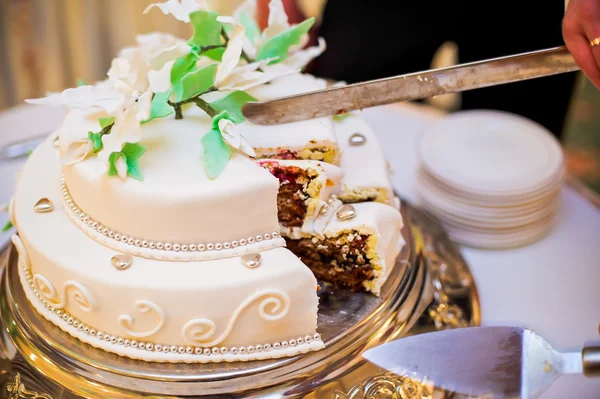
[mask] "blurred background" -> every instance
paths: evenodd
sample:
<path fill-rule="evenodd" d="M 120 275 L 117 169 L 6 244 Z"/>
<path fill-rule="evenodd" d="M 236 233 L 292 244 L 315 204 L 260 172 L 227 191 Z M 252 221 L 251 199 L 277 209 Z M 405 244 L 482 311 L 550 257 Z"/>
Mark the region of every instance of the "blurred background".
<path fill-rule="evenodd" d="M 89 83 L 103 78 L 119 48 L 134 44 L 136 34 L 160 30 L 185 38 L 190 36 L 189 26 L 161 13 L 156 9 L 145 15 L 141 13 L 152 0 L 0 0 L 0 110 L 21 104 L 24 99 L 44 96 L 47 91 L 59 91 L 74 86 L 79 79 Z M 600 192 L 600 92 L 582 75 L 578 75 L 571 96 L 559 95 L 560 106 L 566 108 L 565 123 L 551 129 L 563 141 L 570 173 Z M 353 41 L 343 44 L 347 35 L 342 22 L 349 20 L 332 7 L 327 9 L 327 0 L 296 0 L 294 12 L 304 17 L 316 16 L 319 33 L 325 35 L 329 45 L 324 65 L 317 62 L 311 71 L 319 75 L 349 81 L 388 76 L 424 69 L 421 65 L 406 65 L 396 71 L 392 69 L 373 68 L 371 75 L 362 75 L 348 72 L 362 70 L 360 65 L 346 62 L 342 48 L 361 51 L 360 45 L 353 49 Z M 457 62 L 459 49 L 451 40 L 434 44 L 437 50 L 427 57 L 430 67 L 448 66 Z M 459 109 L 464 102 L 459 94 L 427 100 L 428 104 L 450 111 Z M 242 0 L 208 0 L 209 6 L 223 14 L 230 14 Z M 350 1 L 374 12 L 378 8 L 365 1 Z M 403 40 L 399 37 L 394 39 L 400 44 L 413 41 L 421 46 L 414 38 Z M 331 67 L 337 59 L 343 64 L 336 69 Z M 379 52 L 391 50 L 387 47 L 376 48 Z M 540 113 L 544 114 L 544 107 L 540 106 Z M 551 85 L 552 81 L 547 80 L 545 86 Z M 430 23 L 439 25 L 434 18 Z M 417 10 L 407 10 L 410 19 L 410 13 Z M 411 48 L 403 48 L 406 54 Z M 355 29 L 360 33 L 360 25 Z M 267 4 L 268 0 L 258 2 Z"/>

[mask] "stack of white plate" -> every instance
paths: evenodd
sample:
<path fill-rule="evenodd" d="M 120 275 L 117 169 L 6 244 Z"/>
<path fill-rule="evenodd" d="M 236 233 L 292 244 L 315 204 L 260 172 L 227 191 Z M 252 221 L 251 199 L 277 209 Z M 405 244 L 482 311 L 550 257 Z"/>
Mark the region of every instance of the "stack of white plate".
<path fill-rule="evenodd" d="M 546 129 L 534 122 L 516 115 L 495 111 L 466 111 L 449 115 L 424 135 L 419 148 L 421 163 L 416 181 L 416 189 L 423 206 L 438 217 L 454 240 L 465 245 L 488 248 L 509 248 L 531 243 L 547 234 L 552 228 L 560 197 L 560 189 L 564 176 L 563 154 L 559 143 Z"/>

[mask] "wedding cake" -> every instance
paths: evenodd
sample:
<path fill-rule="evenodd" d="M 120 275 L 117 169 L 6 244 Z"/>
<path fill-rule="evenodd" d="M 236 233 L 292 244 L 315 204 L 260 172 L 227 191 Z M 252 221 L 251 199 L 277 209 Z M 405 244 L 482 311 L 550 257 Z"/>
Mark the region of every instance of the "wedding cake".
<path fill-rule="evenodd" d="M 254 18 L 255 2 L 247 1 L 231 17 L 215 14 L 194 0 L 172 0 L 150 6 L 192 25 L 194 33 L 188 42 L 160 32 L 138 36 L 136 46 L 121 50 L 103 81 L 74 88 L 29 102 L 62 106 L 69 110 L 60 128 L 33 151 L 20 176 L 9 210 L 11 221 L 18 231 L 12 238 L 19 253 L 19 273 L 27 298 L 42 316 L 76 338 L 102 350 L 145 361 L 194 362 L 244 361 L 291 356 L 323 348 L 324 344 L 318 332 L 318 279 L 343 289 L 365 290 L 378 295 L 403 244 L 399 203 L 390 187 L 388 167 L 372 130 L 355 114 L 273 126 L 258 126 L 245 121 L 241 109 L 245 102 L 270 99 L 325 87 L 325 82 L 299 71 L 324 50 L 324 43 L 306 48 L 306 38 L 312 19 L 290 27 L 281 0 L 271 0 L 268 28 L 259 31 Z"/>

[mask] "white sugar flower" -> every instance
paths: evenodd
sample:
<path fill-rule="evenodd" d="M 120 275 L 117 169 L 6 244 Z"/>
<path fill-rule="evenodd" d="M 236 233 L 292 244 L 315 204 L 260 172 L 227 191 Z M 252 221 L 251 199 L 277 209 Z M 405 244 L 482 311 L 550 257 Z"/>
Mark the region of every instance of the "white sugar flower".
<path fill-rule="evenodd" d="M 111 67 L 107 73 L 109 80 L 113 82 L 113 88 L 118 91 L 122 92 L 127 95 L 139 96 L 142 93 L 148 90 L 149 86 L 148 73 L 150 68 L 146 61 L 143 53 L 140 48 L 126 48 L 121 51 L 118 58 L 115 58 L 112 62 Z"/>
<path fill-rule="evenodd" d="M 152 8 L 157 7 L 166 15 L 172 14 L 177 19 L 188 24 L 190 21 L 189 15 L 191 12 L 208 9 L 204 0 L 169 0 L 162 3 L 157 3 L 151 4 L 144 10 L 144 14 L 148 13 Z"/>
<path fill-rule="evenodd" d="M 61 158 L 62 163 L 65 165 L 71 165 L 83 161 L 88 155 L 92 153 L 94 148 L 92 140 L 88 138 L 82 138 L 84 139 L 77 140 L 69 144 L 66 149 L 64 154 Z"/>
<path fill-rule="evenodd" d="M 113 126 L 110 133 L 102 136 L 103 149 L 98 153 L 98 157 L 103 163 L 108 170 L 109 158 L 112 153 L 121 151 L 125 143 L 137 143 L 142 137 L 142 132 L 140 122 L 137 117 L 135 108 L 132 107 L 125 110 L 117 115 Z"/>
<path fill-rule="evenodd" d="M 242 53 L 242 48 L 244 43 L 245 33 L 245 28 L 241 24 L 237 24 L 232 17 L 217 17 L 217 21 L 224 23 L 233 24 L 234 28 L 225 50 L 222 56 L 221 63 L 218 65 L 214 85 L 217 87 L 231 74 L 238 64 Z"/>
<path fill-rule="evenodd" d="M 85 86 L 81 86 L 76 88 L 67 89 L 61 93 L 54 93 L 44 98 L 34 99 L 27 99 L 26 102 L 33 104 L 45 105 L 64 106 L 70 109 L 73 108 L 81 109 L 100 108 L 111 114 L 116 113 L 122 106 L 125 101 L 125 95 L 106 87 Z"/>
<path fill-rule="evenodd" d="M 269 10 L 268 25 L 261 35 L 251 40 L 246 38 L 243 49 L 250 57 L 255 58 L 262 47 L 269 39 L 291 28 L 283 4 L 282 0 L 271 0 L 269 4 Z M 308 41 L 308 35 L 304 34 L 300 43 L 289 48 L 289 57 L 281 63 L 295 69 L 301 69 L 307 65 L 311 60 L 317 57 L 324 52 L 326 47 L 324 39 L 320 38 L 318 46 L 311 47 L 304 49 Z M 234 11 L 233 16 L 237 21 L 241 21 L 243 15 L 256 19 L 257 13 L 257 0 L 246 0 Z"/>
<path fill-rule="evenodd" d="M 247 90 L 253 87 L 267 83 L 279 77 L 285 76 L 298 73 L 300 69 L 295 69 L 277 64 L 277 65 L 268 66 L 269 59 L 244 65 L 238 67 L 229 75 L 216 86 L 221 91 Z"/>
<path fill-rule="evenodd" d="M 122 154 L 120 155 L 119 155 L 115 162 L 115 167 L 117 171 L 118 176 L 122 179 L 126 179 L 128 169 L 126 161 L 124 156 Z"/>
<path fill-rule="evenodd" d="M 161 70 L 167 63 L 190 53 L 191 49 L 187 42 L 170 34 L 158 32 L 135 36 L 136 40 L 148 64 L 152 70 Z"/>
<path fill-rule="evenodd" d="M 253 148 L 239 131 L 236 126 L 232 121 L 225 118 L 223 118 L 218 121 L 218 126 L 222 136 L 225 142 L 231 147 L 251 157 L 257 157 Z"/>

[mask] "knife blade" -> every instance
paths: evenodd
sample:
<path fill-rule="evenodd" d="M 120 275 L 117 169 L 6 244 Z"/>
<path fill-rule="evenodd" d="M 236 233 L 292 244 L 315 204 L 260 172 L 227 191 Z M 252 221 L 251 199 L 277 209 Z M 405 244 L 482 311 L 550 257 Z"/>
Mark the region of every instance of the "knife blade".
<path fill-rule="evenodd" d="M 495 395 L 502 397 L 534 398 L 542 392 L 561 374 L 575 374 L 588 371 L 586 375 L 600 375 L 600 346 L 585 348 L 583 353 L 560 353 L 555 351 L 543 338 L 529 330 L 515 327 L 473 327 L 460 329 L 446 330 L 403 338 L 368 350 L 362 355 L 368 360 L 383 368 L 401 375 L 408 375 L 421 380 L 426 379 L 438 386 L 458 393 L 470 395 Z M 588 355 L 588 365 L 584 365 L 586 349 L 594 356 Z"/>
<path fill-rule="evenodd" d="M 286 123 L 345 113 L 354 110 L 392 103 L 427 98 L 449 93 L 453 93 L 507 83 L 575 71 L 579 68 L 565 46 L 554 48 L 443 68 L 425 71 L 320 90 L 263 102 L 249 102 L 243 106 L 242 113 L 251 123 L 267 125 Z"/>

